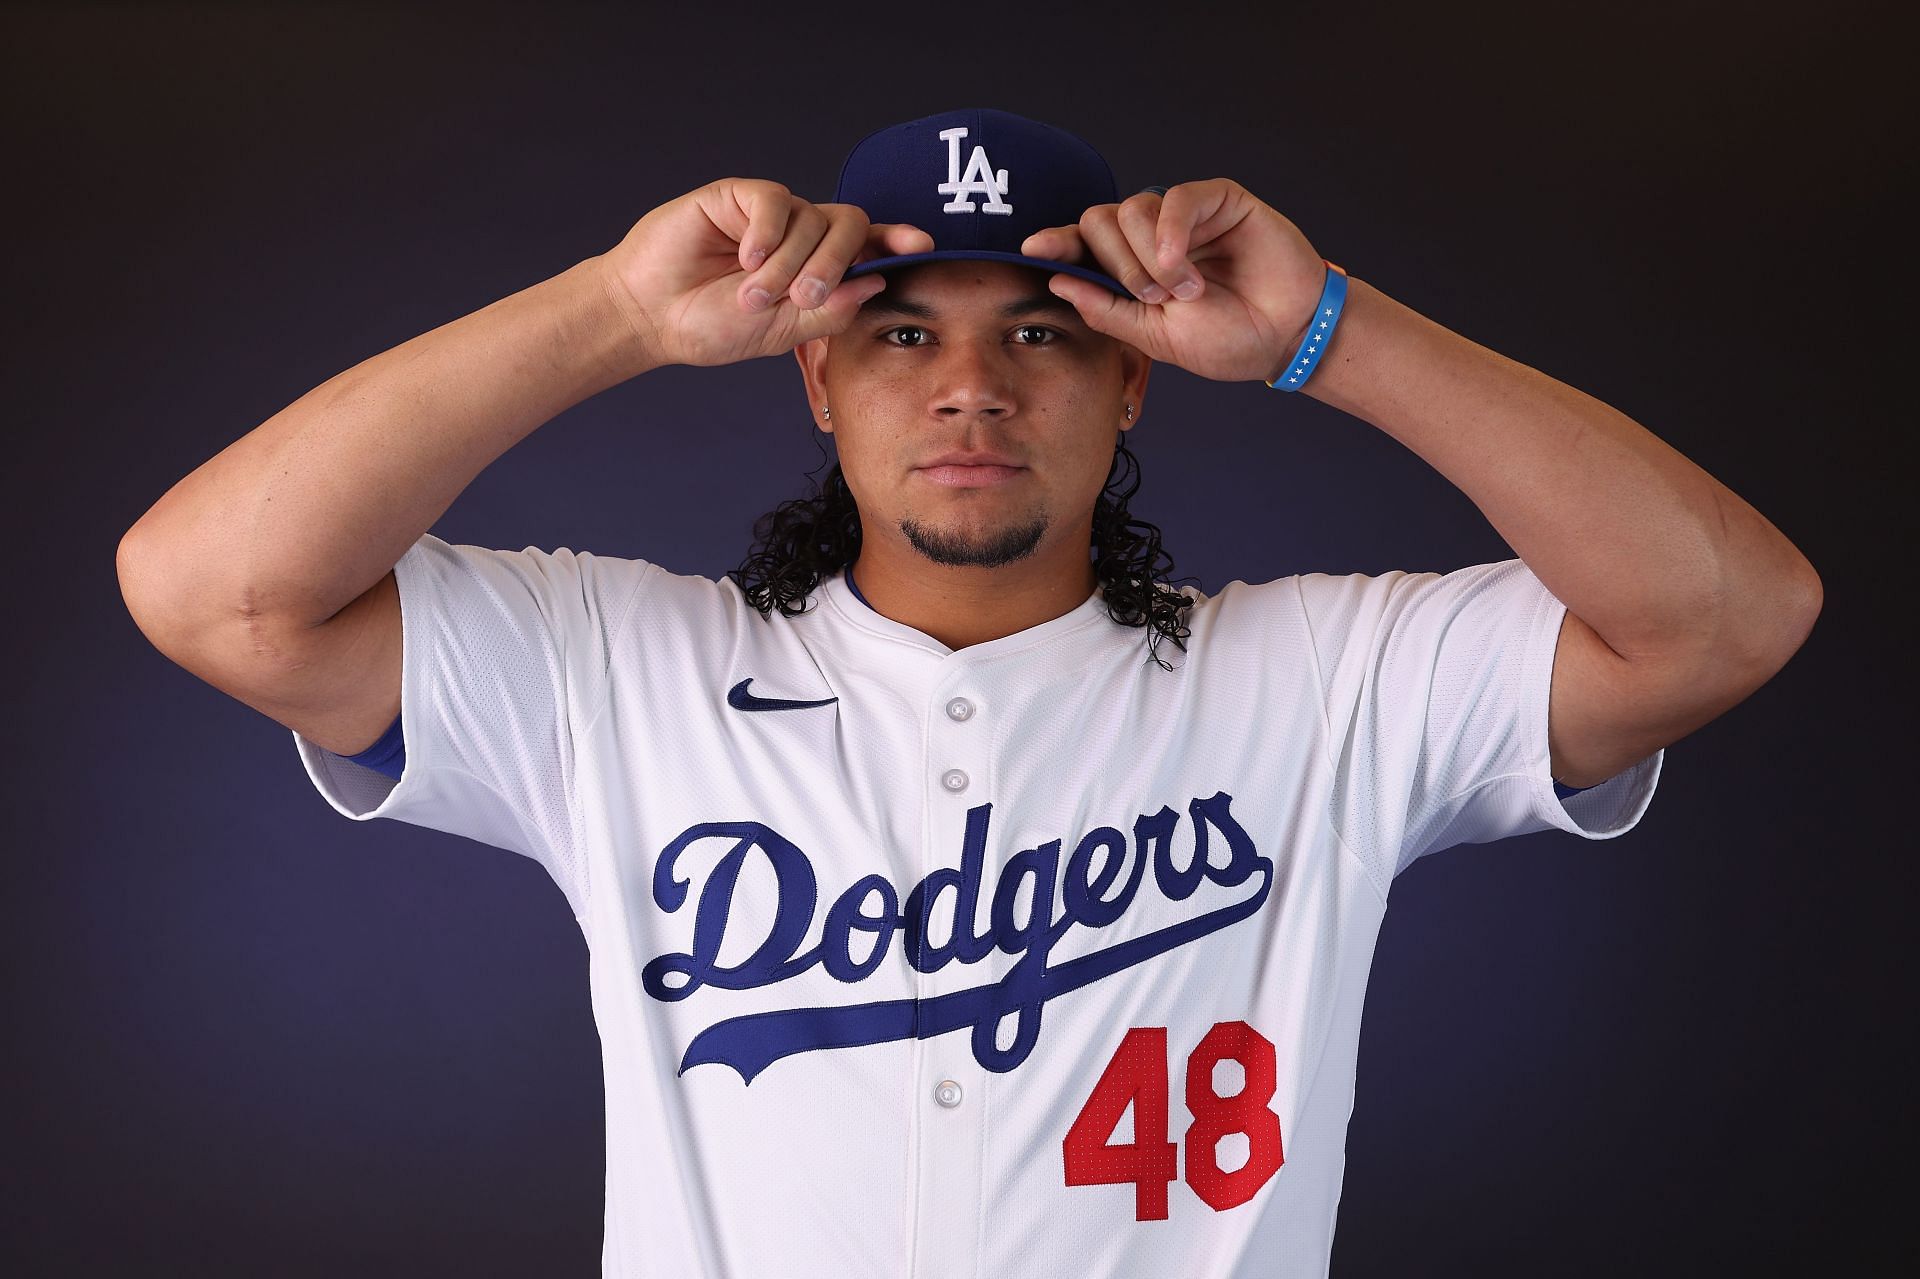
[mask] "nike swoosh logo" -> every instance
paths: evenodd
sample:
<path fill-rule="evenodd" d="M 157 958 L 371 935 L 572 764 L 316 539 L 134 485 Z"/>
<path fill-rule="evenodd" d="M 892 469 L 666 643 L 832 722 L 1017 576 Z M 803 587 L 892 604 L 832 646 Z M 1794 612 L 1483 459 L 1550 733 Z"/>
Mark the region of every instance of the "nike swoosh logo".
<path fill-rule="evenodd" d="M 837 702 L 837 697 L 808 701 L 766 698 L 751 694 L 747 689 L 753 678 L 749 677 L 734 685 L 728 692 L 727 699 L 729 705 L 743 711 L 764 711 L 816 707 Z"/>

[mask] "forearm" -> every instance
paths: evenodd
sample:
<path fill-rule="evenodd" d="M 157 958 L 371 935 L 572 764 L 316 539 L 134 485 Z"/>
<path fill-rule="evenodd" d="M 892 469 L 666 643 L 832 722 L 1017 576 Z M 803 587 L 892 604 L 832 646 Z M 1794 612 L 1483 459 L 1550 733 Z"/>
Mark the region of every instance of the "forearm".
<path fill-rule="evenodd" d="M 1465 493 L 1548 589 L 1624 658 L 1687 656 L 1782 661 L 1803 639 L 1819 602 L 1820 581 L 1806 558 L 1765 517 L 1695 464 L 1613 407 L 1447 329 L 1354 278 L 1338 328 L 1304 392 L 1382 429 L 1421 457 Z"/>
<path fill-rule="evenodd" d="M 315 625 L 328 619 L 378 582 L 488 464 L 564 409 L 651 366 L 602 284 L 599 258 L 592 259 L 364 361 L 318 386 L 182 479 L 129 530 L 120 552 L 123 591 L 143 625 L 217 625 L 226 617 L 250 626 Z"/>

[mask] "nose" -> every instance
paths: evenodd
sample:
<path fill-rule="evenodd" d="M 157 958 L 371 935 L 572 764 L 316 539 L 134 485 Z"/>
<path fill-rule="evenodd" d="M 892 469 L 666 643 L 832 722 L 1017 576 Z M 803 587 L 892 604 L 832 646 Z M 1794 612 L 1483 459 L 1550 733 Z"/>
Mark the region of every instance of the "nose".
<path fill-rule="evenodd" d="M 953 338 L 946 341 L 935 367 L 930 413 L 942 422 L 977 417 L 1000 421 L 1017 408 L 1011 360 L 1002 352 L 998 339 L 972 340 Z"/>

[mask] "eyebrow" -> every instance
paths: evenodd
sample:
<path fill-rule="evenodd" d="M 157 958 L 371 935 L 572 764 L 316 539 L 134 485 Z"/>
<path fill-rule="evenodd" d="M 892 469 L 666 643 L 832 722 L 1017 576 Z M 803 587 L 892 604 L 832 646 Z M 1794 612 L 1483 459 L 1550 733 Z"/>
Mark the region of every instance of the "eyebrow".
<path fill-rule="evenodd" d="M 886 315 L 899 315 L 932 322 L 939 317 L 936 309 L 908 295 L 893 295 L 884 290 L 863 304 L 859 313 L 862 318 Z M 1070 320 L 1079 320 L 1079 313 L 1070 303 L 1048 291 L 1016 299 L 1004 305 L 1000 311 L 1001 317 L 1009 319 L 1032 314 L 1047 314 Z"/>

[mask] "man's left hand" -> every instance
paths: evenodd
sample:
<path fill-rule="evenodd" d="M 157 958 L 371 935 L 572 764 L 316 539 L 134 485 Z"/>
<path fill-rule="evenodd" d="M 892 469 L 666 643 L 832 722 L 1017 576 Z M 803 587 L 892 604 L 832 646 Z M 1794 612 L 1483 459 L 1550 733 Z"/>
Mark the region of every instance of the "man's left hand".
<path fill-rule="evenodd" d="M 1175 185 L 1164 194 L 1143 191 L 1119 203 L 1092 206 L 1074 224 L 1043 229 L 1022 242 L 1022 254 L 1101 268 L 1134 292 L 1131 300 L 1093 282 L 1059 272 L 1050 277 L 1048 289 L 1073 305 L 1089 328 L 1133 345 L 1155 361 L 1171 363 L 1213 380 L 1270 380 L 1281 375 L 1300 345 L 1324 288 L 1327 266 L 1297 226 L 1231 179 L 1218 178 Z"/>

